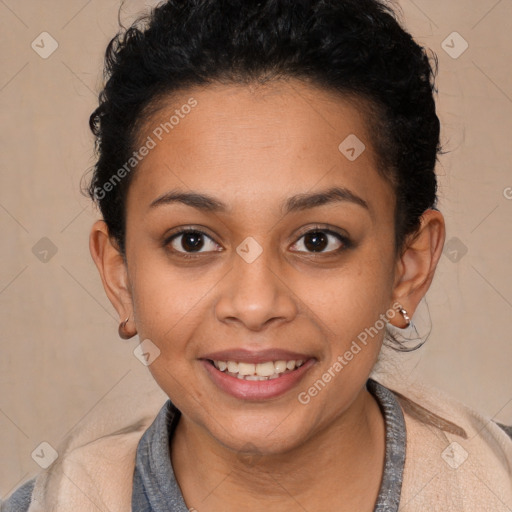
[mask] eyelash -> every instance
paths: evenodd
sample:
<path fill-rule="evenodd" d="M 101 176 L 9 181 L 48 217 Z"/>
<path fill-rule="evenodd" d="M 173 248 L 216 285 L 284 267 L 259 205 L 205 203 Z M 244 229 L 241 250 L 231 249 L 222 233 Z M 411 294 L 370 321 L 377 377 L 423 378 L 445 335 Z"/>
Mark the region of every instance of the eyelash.
<path fill-rule="evenodd" d="M 342 243 L 341 247 L 335 250 L 315 253 L 316 252 L 308 252 L 306 253 L 315 256 L 338 254 L 347 249 L 352 247 L 352 242 L 348 237 L 336 231 L 320 225 L 316 225 L 307 231 L 301 234 L 293 246 L 306 235 L 319 232 L 329 234 L 334 236 Z M 213 238 L 203 231 L 196 228 L 185 228 L 168 236 L 162 245 L 166 248 L 177 238 L 183 235 L 192 233 L 204 236 L 211 239 L 214 242 Z M 189 253 L 180 251 L 172 250 L 173 254 L 179 254 L 179 257 L 186 259 L 194 259 L 200 256 L 201 253 Z M 219 251 L 205 251 L 208 252 L 221 252 Z M 303 253 L 305 251 L 298 251 L 299 253 Z"/>

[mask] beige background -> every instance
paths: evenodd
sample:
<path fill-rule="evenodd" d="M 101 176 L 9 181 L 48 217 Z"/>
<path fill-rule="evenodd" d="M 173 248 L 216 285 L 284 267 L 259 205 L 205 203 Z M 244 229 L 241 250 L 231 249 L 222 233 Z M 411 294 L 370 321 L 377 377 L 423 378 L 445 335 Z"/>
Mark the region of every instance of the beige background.
<path fill-rule="evenodd" d="M 93 163 L 92 138 L 86 120 L 96 104 L 105 45 L 116 31 L 119 0 L 50 0 L 43 2 L 24 0 L 0 0 L 0 31 L 3 49 L 0 70 L 0 111 L 2 116 L 0 210 L 1 257 L 0 276 L 1 347 L 0 370 L 0 498 L 41 470 L 30 454 L 44 440 L 55 446 L 92 411 L 128 393 L 135 404 L 140 390 L 155 386 L 146 368 L 132 354 L 138 339 L 122 342 L 117 335 L 118 318 L 106 297 L 88 251 L 88 232 L 97 214 L 79 190 L 80 179 Z M 447 219 L 448 235 L 450 252 L 442 258 L 435 282 L 427 298 L 433 325 L 431 337 L 419 352 L 398 357 L 403 371 L 440 388 L 489 416 L 512 425 L 512 339 L 510 331 L 512 312 L 511 223 L 512 199 L 512 151 L 511 0 L 402 0 L 405 23 L 417 39 L 437 52 L 440 66 L 438 102 L 446 154 L 440 162 L 440 206 Z M 49 33 L 60 45 L 48 59 L 42 59 L 30 46 L 43 30 Z M 455 60 L 442 49 L 442 42 L 455 30 L 469 43 L 469 48 Z M 47 262 L 40 261 L 31 249 L 46 236 L 58 250 Z M 126 1 L 123 17 L 127 22 L 145 3 Z M 462 47 L 454 37 L 446 40 L 454 52 Z M 457 263 L 452 261 L 463 245 L 468 251 Z"/>

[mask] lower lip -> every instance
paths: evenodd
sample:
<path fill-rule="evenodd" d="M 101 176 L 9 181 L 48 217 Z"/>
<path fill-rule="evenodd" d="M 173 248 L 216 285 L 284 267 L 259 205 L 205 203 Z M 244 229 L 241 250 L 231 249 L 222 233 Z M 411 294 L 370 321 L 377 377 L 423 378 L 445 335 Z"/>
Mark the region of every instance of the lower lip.
<path fill-rule="evenodd" d="M 263 400 L 277 397 L 284 394 L 290 390 L 300 381 L 311 366 L 315 363 L 315 359 L 309 359 L 300 367 L 290 372 L 288 372 L 275 379 L 259 381 L 252 381 L 240 379 L 229 375 L 219 370 L 207 360 L 201 361 L 206 370 L 213 381 L 221 390 L 234 397 L 245 400 Z"/>

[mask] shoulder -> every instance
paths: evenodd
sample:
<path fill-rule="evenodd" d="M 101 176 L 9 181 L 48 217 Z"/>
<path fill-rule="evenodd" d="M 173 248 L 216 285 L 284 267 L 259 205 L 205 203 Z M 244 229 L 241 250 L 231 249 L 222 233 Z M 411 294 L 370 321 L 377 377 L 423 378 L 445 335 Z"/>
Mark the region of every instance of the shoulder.
<path fill-rule="evenodd" d="M 421 383 L 410 387 L 405 391 L 391 390 L 397 397 L 406 417 L 411 421 L 418 421 L 429 427 L 433 427 L 448 436 L 464 439 L 471 439 L 476 443 L 499 446 L 508 456 L 512 456 L 512 427 L 496 422 L 490 417 L 470 407 L 439 389 Z M 444 435 L 439 437 L 445 439 Z"/>
<path fill-rule="evenodd" d="M 83 489 L 95 502 L 104 504 L 105 510 L 129 510 L 136 451 L 139 440 L 154 420 L 166 399 L 160 391 L 156 392 L 152 391 L 141 395 L 137 402 L 137 407 L 127 407 L 118 414 L 120 407 L 115 408 L 117 414 L 105 410 L 91 414 L 70 434 L 56 446 L 58 457 L 50 467 L 16 489 L 5 502 L 1 502 L 1 512 L 20 512 L 53 510 L 55 503 L 59 503 L 59 510 L 72 510 L 76 512 L 88 509 L 83 507 Z M 73 482 L 79 482 L 78 488 Z"/>
<path fill-rule="evenodd" d="M 1 503 L 1 512 L 26 512 L 30 506 L 32 493 L 35 483 L 36 477 L 34 477 L 17 488 L 10 496 L 7 500 Z"/>
<path fill-rule="evenodd" d="M 490 443 L 494 442 L 503 447 L 510 457 L 512 446 L 512 425 L 506 425 L 495 421 L 489 416 L 468 406 L 446 392 L 419 379 L 413 380 L 398 378 L 379 371 L 373 378 L 395 395 L 401 407 L 405 417 L 410 423 L 414 421 L 428 427 L 431 432 L 437 431 L 463 438 L 474 438 L 480 441 Z"/>
<path fill-rule="evenodd" d="M 512 427 L 496 422 L 491 417 L 471 408 L 438 388 L 418 382 L 403 389 L 390 389 L 396 396 L 404 413 L 404 417 L 411 428 L 411 432 L 428 430 L 428 437 L 435 437 L 441 446 L 455 442 L 471 447 L 474 453 L 478 453 L 480 457 L 494 458 L 496 463 L 510 471 L 512 470 Z"/>
<path fill-rule="evenodd" d="M 404 512 L 430 510 L 463 510 L 469 512 L 507 510 L 512 508 L 512 440 L 509 427 L 498 424 L 490 418 L 460 402 L 443 391 L 420 382 L 413 382 L 405 386 L 388 384 L 387 386 L 396 396 L 403 412 L 406 428 L 406 457 L 402 489 L 402 505 Z M 509 508 L 502 509 L 504 504 Z"/>

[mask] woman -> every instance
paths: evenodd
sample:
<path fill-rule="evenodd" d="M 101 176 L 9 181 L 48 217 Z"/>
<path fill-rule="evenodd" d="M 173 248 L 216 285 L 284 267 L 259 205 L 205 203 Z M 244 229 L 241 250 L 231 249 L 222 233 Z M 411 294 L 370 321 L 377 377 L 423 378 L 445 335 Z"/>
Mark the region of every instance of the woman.
<path fill-rule="evenodd" d="M 512 442 L 505 428 L 445 396 L 424 389 L 392 390 L 370 377 L 385 341 L 400 350 L 399 332 L 407 327 L 432 281 L 445 239 L 444 217 L 436 208 L 435 166 L 440 146 L 434 99 L 434 69 L 426 53 L 396 21 L 391 11 L 379 0 L 268 0 L 264 1 L 176 0 L 163 3 L 147 18 L 113 39 L 107 49 L 106 68 L 108 79 L 90 123 L 97 140 L 98 160 L 89 190 L 104 217 L 91 228 L 90 247 L 107 295 L 119 314 L 121 338 L 141 337 L 140 355 L 169 400 L 153 414 L 140 414 L 140 422 L 115 429 L 91 423 L 66 444 L 53 466 L 12 495 L 6 510 L 215 511 L 349 511 L 512 510 Z"/>

